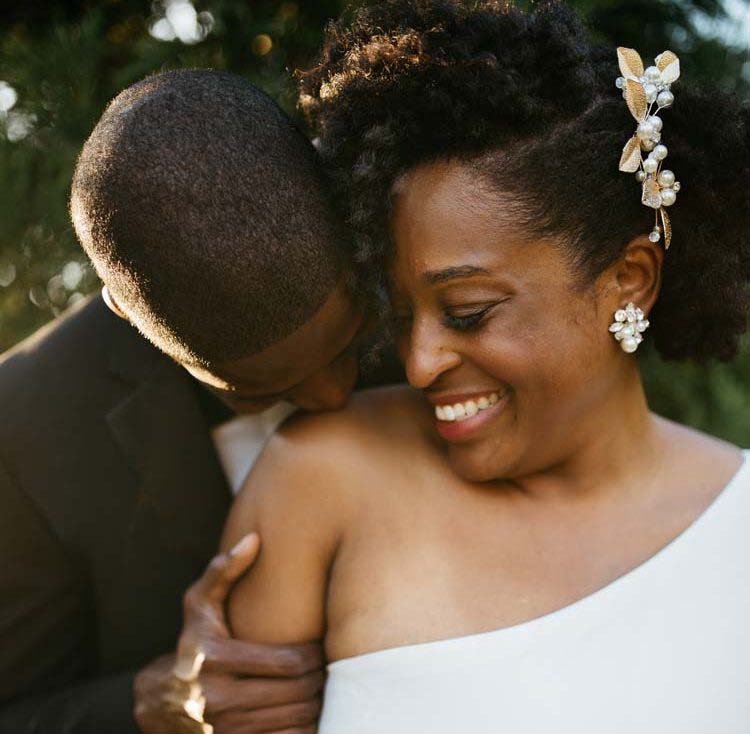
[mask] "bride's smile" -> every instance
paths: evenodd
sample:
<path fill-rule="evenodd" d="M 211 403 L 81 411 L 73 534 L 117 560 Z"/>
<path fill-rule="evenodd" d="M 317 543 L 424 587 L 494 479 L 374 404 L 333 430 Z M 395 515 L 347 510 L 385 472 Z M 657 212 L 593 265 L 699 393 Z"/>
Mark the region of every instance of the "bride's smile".
<path fill-rule="evenodd" d="M 453 442 L 469 441 L 482 427 L 486 425 L 499 415 L 507 405 L 509 392 L 500 393 L 496 392 L 479 393 L 434 397 L 428 395 L 435 404 L 436 430 L 446 441 Z"/>
<path fill-rule="evenodd" d="M 634 364 L 601 338 L 620 299 L 637 297 L 645 309 L 654 301 L 657 269 L 661 260 L 660 248 L 644 238 L 631 248 L 627 260 L 602 274 L 590 288 L 560 239 L 536 237 L 519 224 L 522 198 L 512 193 L 491 190 L 478 176 L 479 165 L 448 161 L 420 166 L 401 178 L 395 190 L 392 225 L 395 253 L 390 275 L 397 344 L 411 385 L 421 389 L 435 409 L 435 430 L 448 444 L 450 464 L 461 476 L 478 481 L 532 474 L 546 466 L 563 464 L 583 446 L 598 443 L 618 395 L 631 391 L 637 379 Z M 623 413 L 622 432 L 644 433 L 648 427 L 627 422 Z M 626 441 L 626 437 L 609 435 L 608 441 Z"/>

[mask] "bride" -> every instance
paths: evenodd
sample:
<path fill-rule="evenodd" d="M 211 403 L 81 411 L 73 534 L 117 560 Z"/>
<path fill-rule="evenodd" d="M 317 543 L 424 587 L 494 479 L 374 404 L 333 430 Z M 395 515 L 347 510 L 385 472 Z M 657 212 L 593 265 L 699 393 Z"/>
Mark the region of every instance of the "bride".
<path fill-rule="evenodd" d="M 237 637 L 271 643 L 324 639 L 329 671 L 320 731 L 326 734 L 358 732 L 661 732 L 741 734 L 750 722 L 747 682 L 750 657 L 750 468 L 741 449 L 653 415 L 646 402 L 635 354 L 641 335 L 669 359 L 733 357 L 748 315 L 748 113 L 717 91 L 667 85 L 677 71 L 666 54 L 644 80 L 625 78 L 615 86 L 616 58 L 597 59 L 570 11 L 553 3 L 528 15 L 492 1 L 392 0 L 358 12 L 350 23 L 331 27 L 321 64 L 305 80 L 305 104 L 320 130 L 321 146 L 345 202 L 364 276 L 376 291 L 383 276 L 409 386 L 360 394 L 344 412 L 293 420 L 269 443 L 233 509 L 223 541 L 226 547 L 254 529 L 264 539 L 260 561 L 232 596 L 228 612 Z M 685 188 L 669 211 L 675 229 L 669 251 L 666 209 L 649 211 L 641 204 L 641 188 L 655 187 L 663 205 L 672 204 L 673 179 L 655 148 L 659 132 Z M 635 97 L 647 82 L 670 94 L 651 107 L 646 127 Z M 622 149 L 639 124 L 634 169 L 617 171 Z M 629 76 L 641 59 L 624 49 L 620 65 Z"/>

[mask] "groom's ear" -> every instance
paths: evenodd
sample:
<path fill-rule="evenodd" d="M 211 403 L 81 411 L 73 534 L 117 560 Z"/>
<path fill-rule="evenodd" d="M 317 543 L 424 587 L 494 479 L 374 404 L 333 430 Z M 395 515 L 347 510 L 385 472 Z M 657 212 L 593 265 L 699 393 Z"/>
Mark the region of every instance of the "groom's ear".
<path fill-rule="evenodd" d="M 129 319 L 116 302 L 107 287 L 106 285 L 102 289 L 102 297 L 105 303 L 111 311 L 124 320 L 129 321 Z"/>

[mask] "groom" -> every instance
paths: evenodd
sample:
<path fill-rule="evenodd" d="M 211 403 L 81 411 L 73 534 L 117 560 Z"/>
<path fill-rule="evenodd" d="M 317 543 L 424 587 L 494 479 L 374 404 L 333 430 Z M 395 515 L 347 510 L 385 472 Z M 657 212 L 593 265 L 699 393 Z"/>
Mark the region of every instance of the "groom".
<path fill-rule="evenodd" d="M 183 71 L 154 76 L 124 91 L 107 109 L 82 151 L 73 181 L 71 211 L 78 236 L 104 282 L 107 308 L 99 297 L 12 351 L 0 363 L 0 558 L 0 732 L 52 734 L 201 731 L 179 707 L 165 704 L 164 691 L 175 691 L 175 647 L 182 620 L 182 594 L 203 569 L 215 550 L 230 502 L 266 438 L 287 414 L 286 402 L 311 411 L 342 407 L 357 379 L 357 353 L 363 330 L 362 310 L 351 294 L 343 233 L 333 217 L 312 146 L 268 97 L 238 77 L 213 71 Z M 217 558 L 188 595 L 182 641 L 201 645 L 209 653 L 200 680 L 207 702 L 206 717 L 217 733 L 313 731 L 322 681 L 319 650 L 313 646 L 277 649 L 246 645 L 228 638 L 221 603 L 233 580 L 253 560 L 252 542 L 232 557 Z"/>

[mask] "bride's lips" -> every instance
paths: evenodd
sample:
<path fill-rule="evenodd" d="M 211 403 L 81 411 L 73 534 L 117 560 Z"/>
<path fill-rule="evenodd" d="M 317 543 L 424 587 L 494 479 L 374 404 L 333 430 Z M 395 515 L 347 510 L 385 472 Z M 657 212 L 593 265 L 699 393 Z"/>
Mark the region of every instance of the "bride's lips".
<path fill-rule="evenodd" d="M 448 442 L 459 443 L 470 440 L 488 423 L 498 416 L 506 407 L 509 395 L 509 390 L 500 390 L 479 393 L 430 397 L 430 401 L 436 409 L 436 430 L 441 437 Z M 483 406 L 487 402 L 491 403 L 486 407 L 470 407 L 470 411 L 476 413 L 470 416 L 463 415 L 460 420 L 449 420 L 441 419 L 437 414 L 442 414 L 444 407 L 452 407 L 471 404 Z"/>

